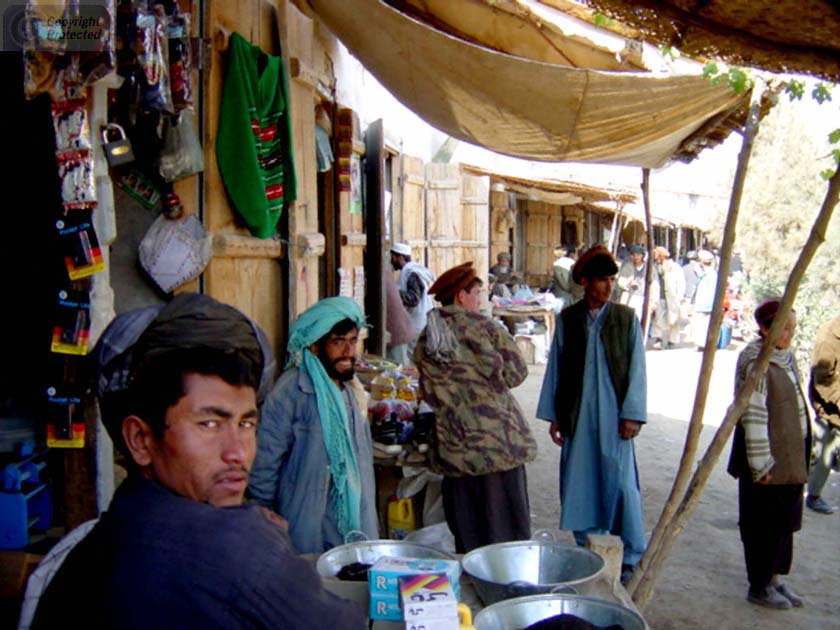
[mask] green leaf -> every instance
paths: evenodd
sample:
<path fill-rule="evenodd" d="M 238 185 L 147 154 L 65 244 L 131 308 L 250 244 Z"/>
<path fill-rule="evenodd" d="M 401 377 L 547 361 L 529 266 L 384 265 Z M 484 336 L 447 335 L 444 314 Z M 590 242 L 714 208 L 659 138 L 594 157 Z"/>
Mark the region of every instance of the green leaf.
<path fill-rule="evenodd" d="M 603 14 L 599 12 L 594 12 L 594 24 L 597 26 L 601 26 L 614 24 L 614 20 Z"/>
<path fill-rule="evenodd" d="M 840 164 L 840 149 L 833 149 L 831 153 L 834 160 L 839 166 Z"/>
<path fill-rule="evenodd" d="M 811 95 L 814 100 L 821 104 L 827 101 L 831 101 L 831 89 L 830 85 L 820 82 L 813 89 Z"/>
<path fill-rule="evenodd" d="M 705 64 L 703 70 L 703 74 L 704 78 L 709 79 L 718 74 L 719 70 L 717 64 L 713 62 L 709 62 Z"/>
<path fill-rule="evenodd" d="M 785 92 L 788 94 L 791 101 L 796 100 L 800 100 L 804 94 L 805 85 L 804 82 L 795 79 L 791 79 L 785 86 Z"/>
<path fill-rule="evenodd" d="M 829 180 L 834 175 L 835 171 L 832 169 L 826 169 L 820 172 L 820 176 L 825 180 Z"/>
<path fill-rule="evenodd" d="M 737 68 L 731 68 L 729 72 L 729 83 L 733 90 L 738 94 L 742 94 L 748 88 L 752 87 L 752 81 L 744 70 Z"/>
<path fill-rule="evenodd" d="M 831 132 L 828 137 L 829 139 L 829 143 L 834 144 L 840 142 L 840 128 L 838 128 Z"/>

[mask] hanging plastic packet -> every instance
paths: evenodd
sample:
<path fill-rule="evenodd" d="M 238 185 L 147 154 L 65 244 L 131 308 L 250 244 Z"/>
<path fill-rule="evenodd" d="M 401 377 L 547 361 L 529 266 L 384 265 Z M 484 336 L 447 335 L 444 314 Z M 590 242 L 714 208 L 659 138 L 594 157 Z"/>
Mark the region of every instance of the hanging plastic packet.
<path fill-rule="evenodd" d="M 72 210 L 90 209 L 96 206 L 96 190 L 93 161 L 89 151 L 73 151 L 58 156 L 58 172 L 61 183 L 61 190 L 62 204 L 65 211 Z"/>
<path fill-rule="evenodd" d="M 88 209 L 70 213 L 55 223 L 60 238 L 61 248 L 69 278 L 75 280 L 87 277 L 104 270 L 104 261 L 97 237 L 91 221 L 92 211 Z"/>
<path fill-rule="evenodd" d="M 139 202 L 148 209 L 154 208 L 160 199 L 160 193 L 151 180 L 138 170 L 132 170 L 120 180 L 119 186 L 123 190 L 130 196 Z"/>
<path fill-rule="evenodd" d="M 142 104 L 146 107 L 162 111 L 174 112 L 175 108 L 173 103 L 169 77 L 168 42 L 166 25 L 167 19 L 163 5 L 155 5 L 152 10 L 141 5 L 137 7 L 135 49 L 139 66 L 142 71 L 145 85 L 142 96 Z"/>
<path fill-rule="evenodd" d="M 170 182 L 196 174 L 204 170 L 204 158 L 203 151 L 196 132 L 192 113 L 188 111 L 182 111 L 177 115 L 169 118 L 164 134 L 164 142 L 158 163 L 159 172 L 165 181 Z"/>
<path fill-rule="evenodd" d="M 173 13 L 168 18 L 167 29 L 171 93 L 174 107 L 176 111 L 193 108 L 193 98 L 192 75 L 193 66 L 190 36 L 190 13 L 180 13 L 176 3 Z"/>
<path fill-rule="evenodd" d="M 91 150 L 90 132 L 85 99 L 75 99 L 68 101 L 55 102 L 51 104 L 52 116 L 56 142 L 56 154 L 59 156 L 64 153 L 75 151 Z"/>
<path fill-rule="evenodd" d="M 170 219 L 162 215 L 157 218 L 141 241 L 139 248 L 139 257 L 141 265 L 160 288 L 167 293 L 200 275 L 212 257 L 212 240 L 206 233 L 200 221 L 193 214 L 177 219 Z"/>
<path fill-rule="evenodd" d="M 85 291 L 69 289 L 61 289 L 58 293 L 58 301 L 53 324 L 51 351 L 59 354 L 82 355 L 87 355 L 90 333 L 90 305 L 89 294 Z"/>

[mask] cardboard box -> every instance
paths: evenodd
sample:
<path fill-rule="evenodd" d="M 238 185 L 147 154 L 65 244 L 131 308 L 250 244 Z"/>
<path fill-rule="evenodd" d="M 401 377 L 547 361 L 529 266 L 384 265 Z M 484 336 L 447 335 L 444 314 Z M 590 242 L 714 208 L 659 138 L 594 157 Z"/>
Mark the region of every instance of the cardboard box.
<path fill-rule="evenodd" d="M 369 586 L 371 596 L 385 596 L 399 600 L 399 590 L 398 577 L 402 575 L 412 575 L 438 573 L 443 573 L 448 577 L 456 596 L 460 596 L 459 585 L 461 571 L 460 562 L 440 559 L 419 559 L 391 557 L 381 557 L 371 568 L 369 574 Z"/>
<path fill-rule="evenodd" d="M 405 621 L 413 621 L 437 619 L 457 619 L 458 613 L 457 606 L 458 602 L 449 579 L 444 573 L 424 574 L 399 577 L 400 597 Z"/>
<path fill-rule="evenodd" d="M 379 620 L 400 621 L 404 619 L 403 612 L 400 602 L 400 596 L 399 577 L 426 574 L 443 574 L 448 578 L 457 603 L 459 592 L 458 585 L 461 573 L 460 562 L 454 561 L 431 559 L 421 559 L 382 557 L 369 570 L 369 587 L 370 597 L 369 618 Z"/>

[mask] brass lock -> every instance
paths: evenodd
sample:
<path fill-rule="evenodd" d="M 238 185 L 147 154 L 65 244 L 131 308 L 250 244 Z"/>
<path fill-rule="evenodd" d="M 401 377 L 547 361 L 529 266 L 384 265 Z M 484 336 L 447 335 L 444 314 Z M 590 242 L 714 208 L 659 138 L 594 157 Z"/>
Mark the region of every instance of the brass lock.
<path fill-rule="evenodd" d="M 110 167 L 117 167 L 134 161 L 135 158 L 131 144 L 126 135 L 125 131 L 119 124 L 113 123 L 109 123 L 102 128 L 102 138 L 103 146 L 106 158 Z M 109 140 L 109 132 L 113 131 L 119 136 L 114 140 Z"/>

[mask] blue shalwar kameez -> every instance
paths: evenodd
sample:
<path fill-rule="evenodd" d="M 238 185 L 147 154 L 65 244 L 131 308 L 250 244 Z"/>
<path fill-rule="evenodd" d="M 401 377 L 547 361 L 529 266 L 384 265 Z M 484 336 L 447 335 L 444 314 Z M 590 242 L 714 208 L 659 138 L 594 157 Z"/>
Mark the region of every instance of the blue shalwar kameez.
<path fill-rule="evenodd" d="M 629 365 L 629 387 L 621 409 L 619 409 L 600 334 L 605 314 L 612 305 L 608 303 L 598 310 L 591 310 L 587 319 L 587 341 L 582 396 L 575 434 L 572 438 L 567 437 L 561 452 L 560 469 L 561 529 L 572 530 L 579 544 L 583 544 L 587 533 L 610 533 L 620 536 L 624 545 L 624 564 L 635 565 L 646 548 L 640 491 L 633 441 L 621 439 L 619 433 L 620 419 L 646 422 L 646 379 L 644 353 L 640 326 L 635 326 L 631 342 L 632 354 Z M 539 401 L 537 417 L 553 422 L 556 418 L 555 397 L 560 363 L 563 359 L 563 322 L 559 314 Z"/>

